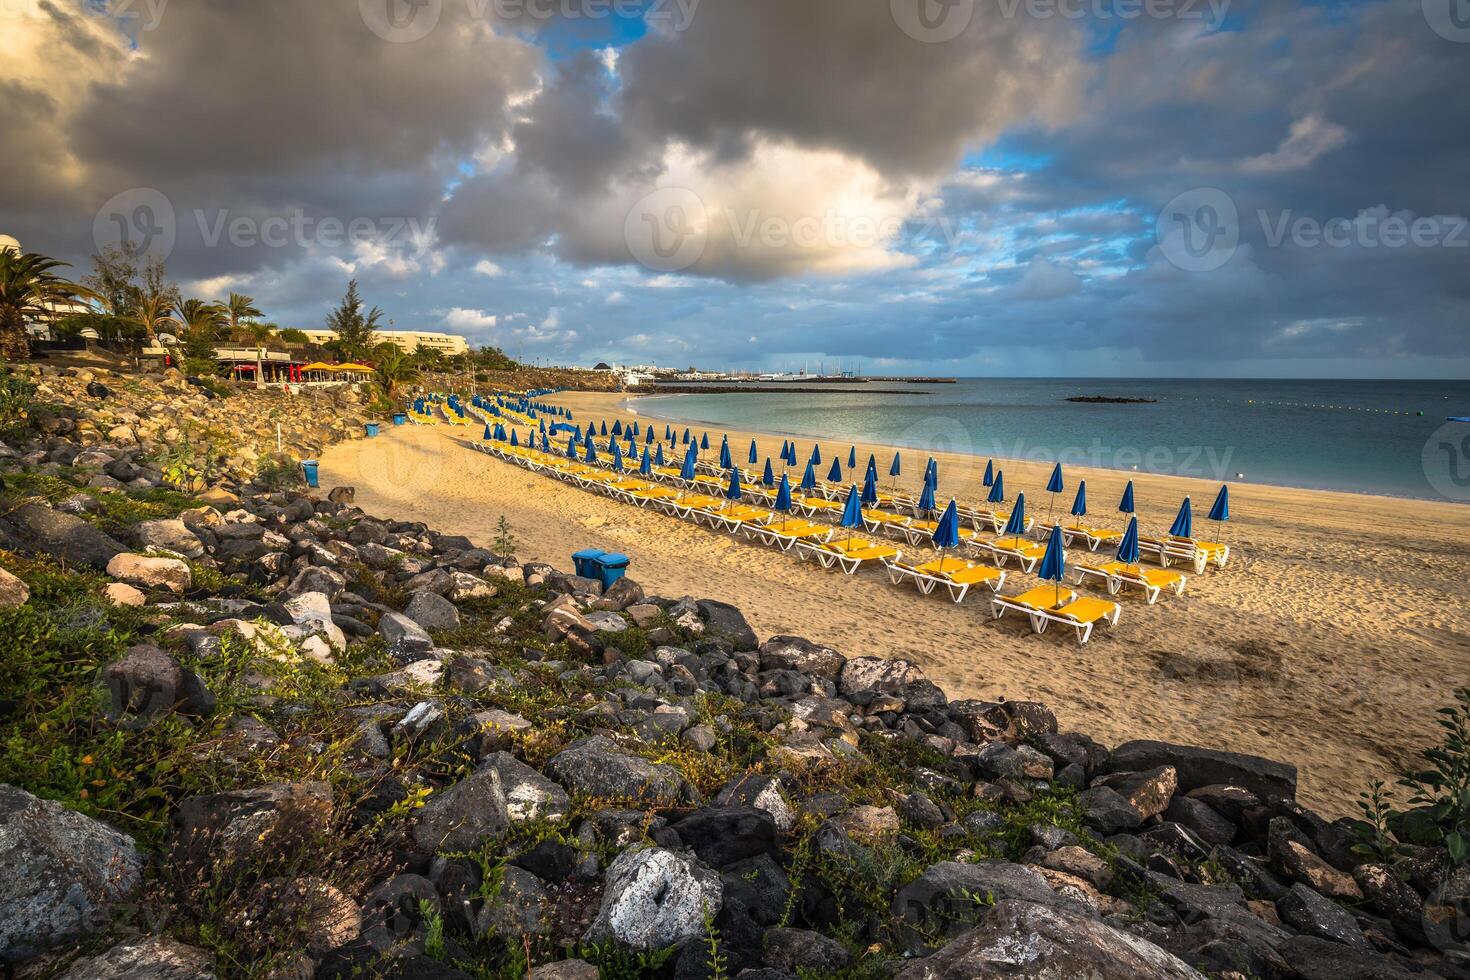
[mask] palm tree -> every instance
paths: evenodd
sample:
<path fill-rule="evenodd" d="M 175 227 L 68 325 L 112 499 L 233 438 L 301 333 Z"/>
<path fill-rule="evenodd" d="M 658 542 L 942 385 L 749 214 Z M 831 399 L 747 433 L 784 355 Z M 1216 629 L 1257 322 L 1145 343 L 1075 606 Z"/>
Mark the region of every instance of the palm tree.
<path fill-rule="evenodd" d="M 231 338 L 237 341 L 246 339 L 256 347 L 257 355 L 255 378 L 257 388 L 264 387 L 263 370 L 263 345 L 274 334 L 274 326 L 260 322 L 264 314 L 255 304 L 251 297 L 231 292 L 227 301 L 220 305 L 225 315 Z"/>
<path fill-rule="evenodd" d="M 30 354 L 29 338 L 26 328 L 27 320 L 52 314 L 56 305 L 81 300 L 99 300 L 92 291 L 53 274 L 52 270 L 68 265 L 36 253 L 22 253 L 15 247 L 0 248 L 0 358 L 19 361 L 28 359 Z"/>
<path fill-rule="evenodd" d="M 182 326 L 181 322 L 171 315 L 173 296 L 165 291 L 155 291 L 142 295 L 139 299 L 135 313 L 125 318 L 141 327 L 149 341 L 156 342 L 161 327 Z"/>
<path fill-rule="evenodd" d="M 396 344 L 384 343 L 377 346 L 373 352 L 377 362 L 376 371 L 376 381 L 386 400 L 391 401 L 399 384 L 411 381 L 417 376 L 418 370 L 412 358 L 403 352 Z"/>

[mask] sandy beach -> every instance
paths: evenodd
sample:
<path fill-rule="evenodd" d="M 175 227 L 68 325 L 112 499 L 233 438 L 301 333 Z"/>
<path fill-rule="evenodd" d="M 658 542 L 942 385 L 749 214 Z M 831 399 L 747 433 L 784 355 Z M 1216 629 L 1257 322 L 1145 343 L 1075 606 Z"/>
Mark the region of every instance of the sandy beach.
<path fill-rule="evenodd" d="M 847 576 L 733 536 L 582 490 L 467 449 L 480 430 L 438 426 L 393 428 L 377 439 L 338 444 L 321 459 L 321 486 L 356 486 L 358 503 L 370 513 L 424 522 L 490 546 L 501 514 L 515 530 L 521 560 L 540 559 L 569 569 L 571 552 L 590 546 L 631 555 L 630 573 L 652 594 L 719 598 L 740 606 L 760 636 L 798 633 L 852 655 L 903 657 L 916 662 L 952 696 L 1043 700 L 1063 724 L 1115 744 L 1131 738 L 1159 738 L 1267 755 L 1299 766 L 1302 800 L 1329 815 L 1353 814 L 1353 802 L 1373 777 L 1388 780 L 1437 736 L 1432 713 L 1470 680 L 1470 506 L 1242 484 L 1232 485 L 1232 517 L 1223 535 L 1234 551 L 1229 568 L 1191 577 L 1185 594 L 1148 606 L 1134 593 L 1124 597 L 1121 624 L 1081 647 L 1062 631 L 1035 636 L 1019 617 L 994 622 L 982 594 L 959 605 L 888 582 L 880 569 Z M 1073 467 L 1056 513 L 1063 513 L 1077 480 L 1085 477 L 1098 524 L 1118 525 L 1113 507 L 1128 477 L 1134 477 L 1143 532 L 1163 533 L 1186 493 L 1202 519 L 1219 484 Z M 983 460 L 939 454 L 942 497 L 978 502 Z M 1005 462 L 1007 492 L 1026 491 L 1031 513 L 1045 520 L 1047 465 Z M 557 396 L 579 419 L 631 419 L 620 394 L 570 393 Z M 731 446 L 742 460 L 753 436 L 762 456 L 775 456 L 783 438 L 731 430 Z M 906 487 L 917 486 L 924 453 L 905 449 Z M 860 458 L 876 452 L 885 475 L 892 448 L 858 444 Z M 1019 592 L 1037 580 L 1014 573 L 1004 591 Z M 823 442 L 824 458 L 850 444 L 836 434 Z M 678 400 L 661 400 L 659 413 L 674 415 Z"/>

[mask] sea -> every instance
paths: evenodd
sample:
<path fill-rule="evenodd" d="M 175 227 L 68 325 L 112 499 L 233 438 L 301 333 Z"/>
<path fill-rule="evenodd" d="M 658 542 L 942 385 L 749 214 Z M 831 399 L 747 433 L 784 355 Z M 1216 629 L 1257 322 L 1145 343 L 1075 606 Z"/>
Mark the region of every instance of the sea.
<path fill-rule="evenodd" d="M 784 389 L 780 383 L 735 393 L 650 394 L 629 402 L 642 415 L 714 428 L 742 429 L 819 439 L 825 448 L 842 449 L 839 441 L 859 441 L 1007 459 L 1022 459 L 1218 480 L 1470 502 L 1470 423 L 1446 421 L 1450 417 L 1470 416 L 1470 381 L 1095 379 L 984 379 L 941 383 L 879 382 L 823 385 L 817 394 Z M 1145 404 L 1077 403 L 1072 397 L 1148 399 Z"/>

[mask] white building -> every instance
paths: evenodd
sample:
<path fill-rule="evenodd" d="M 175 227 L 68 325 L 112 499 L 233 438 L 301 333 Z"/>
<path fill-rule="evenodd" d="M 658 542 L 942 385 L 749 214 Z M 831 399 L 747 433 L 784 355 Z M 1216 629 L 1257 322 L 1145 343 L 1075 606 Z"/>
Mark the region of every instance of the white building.
<path fill-rule="evenodd" d="M 413 353 L 421 347 L 438 351 L 446 356 L 454 356 L 465 353 L 469 348 L 466 337 L 436 332 L 401 330 L 375 330 L 373 336 L 376 343 L 389 342 L 394 343 L 407 353 Z M 324 344 L 336 339 L 336 331 L 318 329 L 307 329 L 302 331 L 312 343 Z"/>

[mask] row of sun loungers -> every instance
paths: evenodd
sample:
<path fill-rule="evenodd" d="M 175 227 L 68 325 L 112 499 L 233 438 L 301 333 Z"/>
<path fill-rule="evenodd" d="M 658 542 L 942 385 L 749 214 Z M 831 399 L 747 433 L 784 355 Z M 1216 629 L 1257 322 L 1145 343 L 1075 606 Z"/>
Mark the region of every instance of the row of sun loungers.
<path fill-rule="evenodd" d="M 1000 594 L 1012 560 L 1023 573 L 1032 573 L 1046 552 L 1044 544 L 1019 535 L 983 539 L 980 530 L 1003 530 L 1011 515 L 982 509 L 966 513 L 975 529 L 961 529 L 961 543 L 976 552 L 972 558 L 951 554 L 918 564 L 905 562 L 895 537 L 917 546 L 931 538 L 936 523 L 893 508 L 911 503 L 893 496 L 864 511 L 865 530 L 891 539 L 864 537 L 822 522 L 834 519 L 844 506 L 831 487 L 792 495 L 793 513 L 779 513 L 770 508 L 775 492 L 756 483 L 744 491 L 751 504 L 724 498 L 725 478 L 716 473 L 697 474 L 693 481 L 683 481 L 678 468 L 653 467 L 652 477 L 683 484 L 677 487 L 592 466 L 552 453 L 508 445 L 474 443 L 476 448 L 633 504 L 734 533 L 852 575 L 866 565 L 881 565 L 894 585 L 910 581 L 926 596 L 943 587 L 950 599 L 960 604 L 976 586 L 990 589 L 992 615 L 998 619 L 1011 610 L 1023 614 L 1037 634 L 1058 623 L 1073 630 L 1079 643 L 1088 642 L 1096 625 L 1116 626 L 1122 609 L 1116 601 L 1080 595 L 1066 586 L 1041 585 L 1014 597 Z M 1144 539 L 1143 548 L 1158 556 L 1162 567 L 1147 569 L 1114 561 L 1073 563 L 1078 585 L 1095 579 L 1113 596 L 1137 587 L 1148 604 L 1155 604 L 1163 594 L 1183 594 L 1187 578 L 1167 565 L 1172 561 L 1193 564 L 1201 573 L 1207 564 L 1225 565 L 1229 548 L 1186 539 Z M 1119 538 L 1121 533 L 1078 523 L 1061 528 L 1068 544 L 1080 540 L 1092 551 Z"/>

